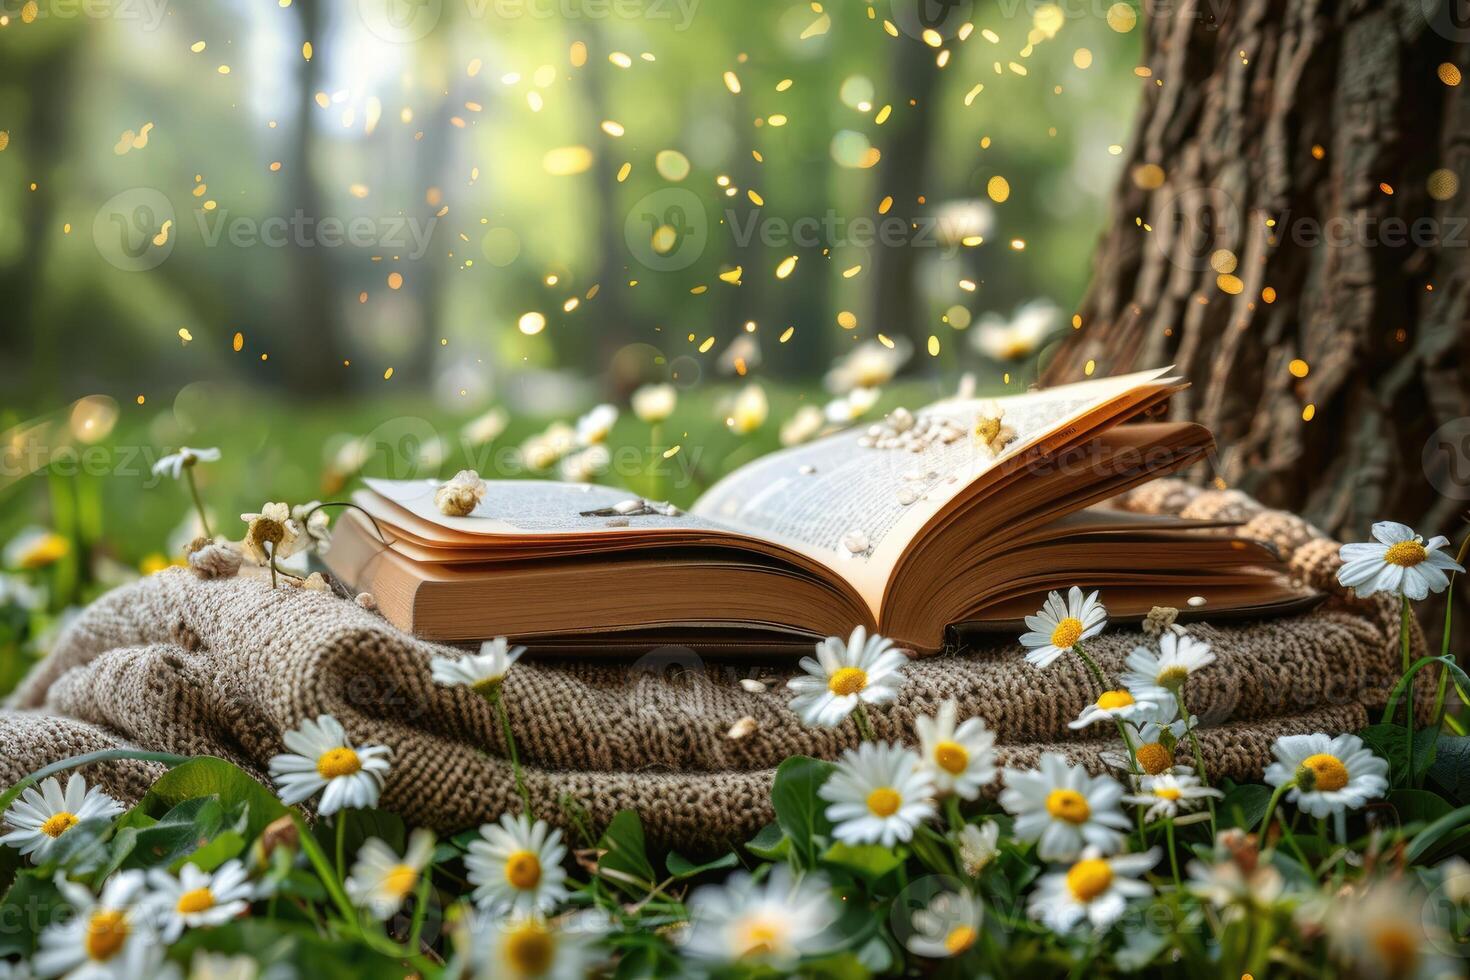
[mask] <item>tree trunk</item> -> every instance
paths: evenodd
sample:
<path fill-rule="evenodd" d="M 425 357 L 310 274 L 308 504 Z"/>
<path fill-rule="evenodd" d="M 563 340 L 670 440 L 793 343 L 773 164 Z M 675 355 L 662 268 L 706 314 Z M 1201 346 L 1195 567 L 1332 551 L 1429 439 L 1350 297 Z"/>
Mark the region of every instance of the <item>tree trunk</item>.
<path fill-rule="evenodd" d="M 1455 519 L 1470 499 L 1470 235 L 1466 223 L 1470 154 L 1470 104 L 1458 72 L 1466 69 L 1470 32 L 1442 11 L 1431 26 L 1418 0 L 1245 0 L 1232 4 L 1185 1 L 1149 21 L 1143 62 L 1151 71 L 1111 220 L 1095 254 L 1093 280 L 1080 308 L 1080 328 L 1059 345 L 1043 376 L 1050 383 L 1078 380 L 1093 360 L 1096 376 L 1173 363 L 1193 384 L 1171 411 L 1211 427 L 1221 448 L 1213 470 L 1196 476 L 1247 491 L 1269 505 L 1293 509 L 1340 538 L 1361 539 L 1373 521 L 1393 518 L 1428 534 L 1462 532 Z"/>

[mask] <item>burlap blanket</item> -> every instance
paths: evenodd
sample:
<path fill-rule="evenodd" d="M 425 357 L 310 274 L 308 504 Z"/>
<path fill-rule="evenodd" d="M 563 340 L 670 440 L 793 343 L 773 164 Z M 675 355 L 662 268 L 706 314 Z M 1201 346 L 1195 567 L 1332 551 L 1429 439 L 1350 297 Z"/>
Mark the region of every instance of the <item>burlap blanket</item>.
<path fill-rule="evenodd" d="M 429 659 L 448 650 L 403 634 L 373 613 L 329 594 L 269 585 L 254 579 L 204 581 L 177 567 L 118 589 L 86 609 L 0 713 L 0 782 L 7 785 L 49 762 L 91 750 L 123 746 L 225 757 L 259 775 L 282 746 L 282 733 L 305 717 L 333 713 L 358 742 L 388 744 L 395 754 L 381 804 L 412 823 L 450 832 L 519 808 L 501 734 L 491 707 L 467 690 L 438 687 L 430 678 Z M 745 839 L 773 817 L 767 796 L 776 764 L 795 753 L 831 758 L 856 741 L 855 731 L 806 729 L 786 706 L 785 682 L 795 664 L 703 661 L 686 651 L 663 650 L 636 661 L 521 662 L 506 680 L 505 695 L 536 813 L 560 822 L 563 797 L 572 797 L 600 824 L 624 807 L 638 810 L 652 838 L 674 846 L 699 849 Z M 1397 619 L 1392 600 L 1353 601 L 1333 582 L 1337 546 L 1296 516 L 1266 510 L 1237 492 L 1205 492 L 1164 480 L 1131 495 L 1125 503 L 1136 510 L 1246 519 L 1245 532 L 1279 547 L 1297 575 L 1328 592 L 1330 600 L 1307 615 L 1254 623 L 1191 626 L 1219 654 L 1218 662 L 1190 683 L 1191 708 L 1204 719 L 1203 754 L 1215 777 L 1259 778 L 1273 739 L 1287 733 L 1352 730 L 1365 724 L 1398 675 Z M 1058 750 L 1099 769 L 1098 751 L 1116 747 L 1116 733 L 1098 726 L 1078 734 L 1067 727 L 1089 700 L 1087 675 L 1071 658 L 1041 672 L 1026 664 L 1015 640 L 999 638 L 989 646 L 912 662 L 901 702 L 871 715 L 878 737 L 913 740 L 913 717 L 955 697 L 962 717 L 979 713 L 997 730 L 1004 762 L 1029 765 L 1044 750 Z M 161 768 L 141 761 L 95 764 L 88 773 L 122 799 L 137 800 Z M 1116 673 L 1141 633 L 1117 627 L 1088 646 L 1105 670 Z M 748 717 L 755 726 L 745 737 L 729 738 L 731 726 Z M 751 690 L 742 680 L 765 680 L 765 690 Z"/>

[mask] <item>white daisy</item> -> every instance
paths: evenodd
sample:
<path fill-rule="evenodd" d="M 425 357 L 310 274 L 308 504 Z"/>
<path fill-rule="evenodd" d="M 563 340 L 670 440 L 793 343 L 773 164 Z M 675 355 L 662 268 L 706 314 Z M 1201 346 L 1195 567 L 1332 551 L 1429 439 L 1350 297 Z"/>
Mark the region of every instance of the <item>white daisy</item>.
<path fill-rule="evenodd" d="M 911 838 L 915 827 L 935 814 L 933 781 L 914 752 L 898 744 L 865 742 L 845 752 L 831 775 L 818 791 L 818 795 L 832 804 L 824 813 L 835 824 L 834 834 L 838 840 L 850 844 L 879 844 L 888 847 Z"/>
<path fill-rule="evenodd" d="M 123 806 L 96 787 L 88 788 L 81 774 L 74 773 L 69 777 L 64 793 L 57 777 L 48 777 L 37 786 L 27 787 L 5 814 L 4 823 L 11 831 L 0 838 L 0 844 L 12 845 L 38 865 L 45 861 L 60 837 L 77 824 L 94 819 L 110 819 L 122 813 Z"/>
<path fill-rule="evenodd" d="M 1386 792 L 1388 785 L 1388 762 L 1365 747 L 1363 741 L 1354 734 L 1342 734 L 1333 738 L 1321 733 L 1284 736 L 1273 742 L 1272 751 L 1277 760 L 1265 769 L 1264 780 L 1275 788 L 1295 779 L 1295 784 L 1285 798 L 1310 816 L 1323 817 L 1349 809 L 1357 809 Z"/>
<path fill-rule="evenodd" d="M 892 347 L 870 340 L 861 343 L 836 359 L 824 379 L 825 387 L 835 395 L 844 395 L 856 388 L 875 389 L 889 383 L 912 354 L 912 345 L 901 336 Z"/>
<path fill-rule="evenodd" d="M 307 541 L 299 524 L 291 518 L 291 510 L 285 502 L 267 502 L 259 513 L 241 513 L 240 518 L 249 526 L 241 543 L 245 555 L 259 565 L 266 565 L 272 558 L 279 559 L 288 557 L 303 549 Z"/>
<path fill-rule="evenodd" d="M 1447 553 L 1440 550 L 1450 542 L 1442 535 L 1426 541 L 1406 525 L 1385 521 L 1373 524 L 1372 531 L 1374 542 L 1344 544 L 1338 553 L 1343 564 L 1338 571 L 1338 581 L 1361 597 L 1366 597 L 1382 590 L 1414 600 L 1422 600 L 1431 592 L 1439 593 L 1449 586 L 1448 572 L 1464 572 L 1464 568 Z"/>
<path fill-rule="evenodd" d="M 1047 874 L 1040 879 L 1028 906 L 1029 913 L 1057 933 L 1065 933 L 1086 919 L 1096 930 L 1105 930 L 1123 916 L 1129 898 L 1142 898 L 1152 894 L 1152 886 L 1138 879 L 1157 863 L 1161 853 L 1157 847 L 1143 853 L 1104 857 L 1098 849 L 1089 846 L 1068 870 Z"/>
<path fill-rule="evenodd" d="M 1219 908 L 1265 909 L 1274 904 L 1284 892 L 1285 882 L 1279 871 L 1268 861 L 1263 861 L 1255 836 L 1239 828 L 1232 828 L 1216 834 L 1213 864 L 1197 860 L 1191 862 L 1187 869 L 1190 881 L 1185 884 L 1191 893 Z"/>
<path fill-rule="evenodd" d="M 1159 651 L 1157 655 L 1144 646 L 1136 647 L 1125 660 L 1126 669 L 1120 679 L 1136 700 L 1167 704 L 1172 700 L 1177 700 L 1178 691 L 1190 675 L 1214 662 L 1216 658 L 1208 643 L 1195 639 L 1191 636 L 1168 632 L 1159 637 Z"/>
<path fill-rule="evenodd" d="M 989 313 L 982 317 L 971 334 L 973 345 L 983 354 L 995 361 L 1011 361 L 1026 357 L 1037 349 L 1045 338 L 1056 326 L 1059 319 L 1059 309 L 1047 300 L 1034 300 L 1018 308 L 1011 320 L 1006 320 L 1001 314 Z"/>
<path fill-rule="evenodd" d="M 471 447 L 479 447 L 492 441 L 503 433 L 509 422 L 509 416 L 503 408 L 497 406 L 466 423 L 460 430 L 461 438 Z"/>
<path fill-rule="evenodd" d="M 561 863 L 566 854 L 560 832 L 538 819 L 533 824 L 527 816 L 504 814 L 498 824 L 485 824 L 480 829 L 481 838 L 470 843 L 465 861 L 470 882 L 475 885 L 473 900 L 484 910 L 502 914 L 527 915 L 540 911 L 549 911 L 566 898 L 565 873 Z"/>
<path fill-rule="evenodd" d="M 322 791 L 322 798 L 316 809 L 325 816 L 345 808 L 371 808 L 377 804 L 390 763 L 391 750 L 384 746 L 354 747 L 341 724 L 332 716 L 323 714 L 314 720 L 304 720 L 298 728 L 284 733 L 284 743 L 291 753 L 278 754 L 270 760 L 269 770 L 280 790 L 280 798 L 288 805 L 299 803 Z"/>
<path fill-rule="evenodd" d="M 354 904 L 369 911 L 375 919 L 386 920 L 396 914 L 407 898 L 419 884 L 424 871 L 432 859 L 435 846 L 435 836 L 427 830 L 417 829 L 410 837 L 405 854 L 400 858 L 386 842 L 372 837 L 363 843 L 345 884 L 346 891 Z"/>
<path fill-rule="evenodd" d="M 786 421 L 782 423 L 779 432 L 779 439 L 782 446 L 791 446 L 803 443 L 816 436 L 827 423 L 822 410 L 812 405 L 803 405 Z"/>
<path fill-rule="evenodd" d="M 665 420 L 672 415 L 677 403 L 677 392 L 673 385 L 665 383 L 644 385 L 634 391 L 631 397 L 631 407 L 636 417 L 646 424 L 656 424 Z"/>
<path fill-rule="evenodd" d="M 934 897 L 927 906 L 914 912 L 910 921 L 915 932 L 905 940 L 906 947 L 916 955 L 937 959 L 958 956 L 972 948 L 978 938 L 983 915 L 983 906 L 969 890 L 957 892 L 943 891 Z"/>
<path fill-rule="evenodd" d="M 1063 654 L 1072 651 L 1081 641 L 1098 635 L 1106 626 L 1107 614 L 1095 591 L 1085 596 L 1080 588 L 1074 586 L 1069 589 L 1065 602 L 1058 592 L 1050 592 L 1046 602 L 1036 615 L 1026 616 L 1025 621 L 1029 631 L 1020 637 L 1021 644 L 1027 649 L 1026 660 L 1038 668 L 1045 668 Z"/>
<path fill-rule="evenodd" d="M 579 419 L 576 425 L 576 437 L 578 445 L 589 446 L 605 442 L 619 415 L 618 409 L 613 405 L 604 403 L 595 407 Z"/>
<path fill-rule="evenodd" d="M 160 937 L 167 943 L 175 941 L 188 928 L 212 927 L 225 924 L 247 912 L 254 893 L 247 871 L 239 860 L 230 860 L 211 873 L 203 871 L 191 863 L 184 865 L 177 878 L 162 868 L 150 869 L 147 880 L 151 890 L 148 901 L 156 905 Z"/>
<path fill-rule="evenodd" d="M 733 432 L 743 435 L 751 433 L 763 425 L 769 415 L 769 404 L 764 388 L 753 382 L 746 385 L 735 397 L 725 420 L 727 427 Z"/>
<path fill-rule="evenodd" d="M 1038 770 L 1019 770 L 1007 768 L 1004 772 L 1005 788 L 998 799 L 1001 805 L 1016 817 L 1013 831 L 1018 840 L 1038 842 L 1037 855 L 1044 861 L 1069 861 L 1075 859 L 1085 845 L 1095 846 L 1105 854 L 1120 850 L 1131 822 L 1118 806 L 1125 788 L 1109 776 L 1091 777 L 1082 766 L 1070 766 L 1062 755 L 1046 753 L 1041 756 Z"/>
<path fill-rule="evenodd" d="M 1069 728 L 1078 729 L 1087 727 L 1100 721 L 1133 720 L 1145 716 L 1157 707 L 1157 702 L 1137 699 L 1131 692 L 1125 689 L 1116 689 L 1103 692 L 1096 701 L 1084 708 L 1077 719 L 1069 723 Z"/>
<path fill-rule="evenodd" d="M 6 545 L 3 551 L 4 565 L 9 568 L 32 571 L 52 565 L 70 552 L 71 544 L 69 540 L 53 531 L 37 526 L 29 526 L 16 534 Z"/>
<path fill-rule="evenodd" d="M 39 947 L 31 963 L 41 976 L 66 976 L 71 980 L 133 980 L 150 975 L 147 967 L 157 959 L 149 954 L 161 947 L 147 920 L 150 909 L 145 900 L 145 876 L 142 870 L 120 871 L 108 879 L 97 898 L 86 888 L 58 875 L 55 882 L 65 901 L 74 908 L 76 914 L 62 917 L 42 932 Z"/>
<path fill-rule="evenodd" d="M 923 766 L 932 777 L 937 792 L 941 794 L 953 793 L 966 800 L 977 799 L 981 789 L 992 781 L 996 774 L 993 748 L 996 737 L 980 717 L 971 717 L 956 727 L 957 703 L 951 699 L 942 703 L 936 717 L 917 716 L 915 724 L 920 743 Z"/>
<path fill-rule="evenodd" d="M 181 446 L 177 452 L 162 457 L 153 464 L 152 471 L 154 475 L 166 474 L 175 479 L 180 479 L 185 468 L 191 467 L 200 462 L 213 462 L 221 459 L 221 451 L 217 448 L 196 449 Z"/>
<path fill-rule="evenodd" d="M 1189 730 L 1197 726 L 1198 718 L 1192 715 L 1186 720 L 1177 718 L 1177 705 L 1171 703 L 1166 707 L 1159 705 L 1142 712 L 1132 720 L 1123 722 L 1123 736 L 1133 751 L 1139 768 L 1145 775 L 1180 774 L 1192 773 L 1192 767 L 1175 763 L 1176 747 Z M 1127 753 L 1101 752 L 1099 757 L 1110 765 L 1127 772 L 1133 769 Z"/>
<path fill-rule="evenodd" d="M 479 980 L 584 980 L 599 958 L 593 944 L 596 937 L 581 929 L 561 928 L 536 915 L 504 918 L 483 913 L 476 913 L 466 917 L 466 924 L 459 934 L 471 970 L 466 976 Z"/>
<path fill-rule="evenodd" d="M 994 820 L 986 820 L 979 824 L 967 823 L 957 836 L 956 845 L 962 866 L 966 874 L 973 878 L 977 878 L 998 854 L 999 825 Z"/>
<path fill-rule="evenodd" d="M 1198 806 L 1200 801 L 1210 797 L 1218 798 L 1224 796 L 1221 791 L 1203 785 L 1196 775 L 1178 775 L 1170 773 L 1154 776 L 1146 776 L 1141 779 L 1138 793 L 1124 796 L 1123 802 L 1148 807 L 1144 819 L 1149 822 L 1165 818 L 1171 819 Z"/>
<path fill-rule="evenodd" d="M 511 668 L 525 651 L 525 646 L 509 647 L 507 637 L 497 637 L 481 644 L 479 654 L 457 658 L 447 657 L 434 657 L 430 664 L 432 680 L 442 685 L 451 686 L 463 685 L 486 697 L 496 693 Z"/>
<path fill-rule="evenodd" d="M 816 645 L 816 658 L 803 657 L 798 665 L 809 675 L 792 678 L 786 686 L 797 695 L 788 703 L 806 725 L 836 728 L 861 703 L 878 704 L 895 700 L 903 682 L 902 669 L 908 660 L 903 653 L 893 648 L 892 641 L 878 635 L 869 636 L 865 627 L 857 626 L 845 646 L 839 637 L 829 637 Z"/>
<path fill-rule="evenodd" d="M 561 460 L 559 466 L 561 478 L 566 482 L 579 483 L 588 483 L 595 482 L 596 478 L 605 472 L 611 463 L 611 455 L 606 445 L 594 444 L 582 450 L 569 454 Z"/>
<path fill-rule="evenodd" d="M 1343 975 L 1388 980 L 1456 978 L 1466 976 L 1464 959 L 1448 954 L 1461 945 L 1437 920 L 1432 899 L 1403 879 L 1382 879 L 1368 884 L 1364 890 L 1333 900 L 1325 919 L 1330 949 L 1338 961 L 1348 968 Z"/>
<path fill-rule="evenodd" d="M 803 956 L 822 951 L 826 945 L 823 935 L 838 918 L 827 881 L 819 876 L 795 877 L 788 865 L 776 864 L 763 882 L 744 871 L 735 872 L 721 885 L 703 885 L 694 891 L 689 900 L 690 928 L 682 948 L 692 959 L 709 962 L 761 964 L 779 971 L 789 971 Z"/>

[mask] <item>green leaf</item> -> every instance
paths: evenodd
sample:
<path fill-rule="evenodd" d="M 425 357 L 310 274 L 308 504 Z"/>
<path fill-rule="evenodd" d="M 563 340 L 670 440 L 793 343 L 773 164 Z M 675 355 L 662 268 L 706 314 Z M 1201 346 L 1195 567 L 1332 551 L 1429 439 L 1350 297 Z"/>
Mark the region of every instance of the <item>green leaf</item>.
<path fill-rule="evenodd" d="M 28 787 L 48 777 L 75 768 L 99 762 L 126 760 L 154 761 L 169 765 L 176 765 L 187 761 L 187 757 L 174 754 L 131 749 L 107 749 L 63 759 L 37 770 L 16 783 L 0 795 L 0 812 L 7 810 L 12 802 Z"/>
<path fill-rule="evenodd" d="M 242 832 L 247 840 L 254 840 L 273 821 L 287 814 L 287 809 L 273 793 L 242 770 L 225 760 L 213 757 L 197 757 L 179 765 L 162 776 L 139 803 L 137 809 L 144 813 L 158 816 L 185 801 L 214 796 L 226 811 L 236 812 L 243 805 L 248 818 Z"/>
<path fill-rule="evenodd" d="M 738 857 L 733 853 L 727 853 L 712 861 L 697 865 L 676 851 L 671 851 L 667 856 L 665 863 L 670 876 L 682 880 L 712 871 L 732 868 L 738 866 Z"/>
<path fill-rule="evenodd" d="M 1470 737 L 1440 734 L 1437 740 L 1436 755 L 1428 773 L 1445 791 L 1449 799 L 1456 804 L 1470 803 Z"/>
<path fill-rule="evenodd" d="M 1407 849 L 1405 857 L 1409 863 L 1414 863 L 1423 857 L 1429 850 L 1448 835 L 1470 822 L 1470 806 L 1463 806 L 1437 818 L 1415 836 Z"/>
<path fill-rule="evenodd" d="M 786 859 L 791 849 L 791 840 L 777 823 L 765 825 L 745 846 L 746 850 L 758 857 L 770 861 L 780 861 Z"/>
<path fill-rule="evenodd" d="M 249 842 L 237 830 L 224 830 L 206 844 L 191 853 L 177 858 L 169 868 L 176 874 L 184 864 L 194 864 L 202 871 L 211 872 L 228 861 L 240 856 Z"/>
<path fill-rule="evenodd" d="M 180 862 L 216 837 L 226 827 L 226 815 L 220 802 L 214 798 L 197 798 L 182 802 L 150 826 L 143 828 L 132 826 L 118 832 L 113 854 L 114 867 L 125 865 L 136 868 L 168 867 Z"/>
<path fill-rule="evenodd" d="M 831 845 L 821 857 L 823 863 L 849 872 L 870 883 L 879 880 L 903 863 L 893 849 L 875 845 L 856 846 L 838 842 Z"/>
<path fill-rule="evenodd" d="M 1396 684 L 1391 693 L 1384 711 L 1383 719 L 1386 722 L 1393 718 L 1399 701 L 1406 693 L 1413 678 L 1418 671 L 1431 664 L 1439 663 L 1448 669 L 1456 685 L 1462 688 L 1470 688 L 1470 677 L 1459 667 L 1453 656 L 1427 656 L 1415 662 Z"/>
<path fill-rule="evenodd" d="M 310 977 L 314 980 L 402 980 L 407 971 L 401 959 L 387 956 L 351 939 L 350 935 L 335 937 L 319 936 L 311 925 L 253 916 L 218 927 L 188 931 L 172 948 L 172 956 L 188 964 L 196 951 L 205 950 L 232 955 L 248 955 L 261 964 L 261 976 L 286 975 L 296 977 Z"/>
<path fill-rule="evenodd" d="M 638 814 L 633 810 L 623 810 L 616 814 L 599 840 L 598 848 L 604 852 L 598 862 L 599 874 L 616 886 L 637 898 L 643 898 L 656 882 L 656 874 L 647 855 L 644 833 Z"/>
<path fill-rule="evenodd" d="M 1400 821 L 1404 824 L 1424 823 L 1429 825 L 1450 813 L 1453 809 L 1451 805 L 1437 794 L 1428 791 L 1409 788 L 1400 788 L 1389 793 L 1387 800 L 1397 811 Z"/>
<path fill-rule="evenodd" d="M 818 845 L 815 838 L 830 836 L 831 826 L 824 813 L 826 805 L 817 792 L 835 768 L 834 764 L 802 756 L 787 758 L 778 768 L 772 790 L 772 799 L 777 822 L 791 840 L 793 852 L 803 868 L 815 866 Z"/>
<path fill-rule="evenodd" d="M 1249 829 L 1255 828 L 1263 818 L 1272 793 L 1271 787 L 1259 784 L 1241 784 L 1230 787 L 1217 807 L 1221 828 L 1235 827 Z"/>
<path fill-rule="evenodd" d="M 34 952 L 40 933 L 55 919 L 65 920 L 73 915 L 50 877 L 28 871 L 20 874 L 0 902 L 0 956 L 19 955 L 27 958 Z"/>

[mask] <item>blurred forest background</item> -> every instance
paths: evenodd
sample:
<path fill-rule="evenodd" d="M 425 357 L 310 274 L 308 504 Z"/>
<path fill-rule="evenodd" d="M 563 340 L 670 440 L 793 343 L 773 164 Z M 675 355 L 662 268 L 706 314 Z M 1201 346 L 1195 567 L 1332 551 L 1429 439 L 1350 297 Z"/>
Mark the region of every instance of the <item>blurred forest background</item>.
<path fill-rule="evenodd" d="M 655 462 L 678 445 L 683 475 L 653 480 L 641 465 L 573 473 L 689 501 L 718 473 L 809 429 L 811 405 L 831 421 L 946 394 L 969 372 L 983 389 L 1025 388 L 1045 345 L 1067 331 L 1120 168 L 1139 91 L 1137 9 L 1125 3 L 750 0 L 200 0 L 2 0 L 0 11 L 0 423 L 7 452 L 0 478 L 0 530 L 8 566 L 51 566 L 47 606 L 55 612 L 114 579 L 173 559 L 190 533 L 188 492 L 149 471 L 156 458 L 182 444 L 222 448 L 222 461 L 198 467 L 199 488 L 225 534 L 263 501 L 338 495 L 357 473 L 446 472 L 479 461 L 484 446 L 516 447 L 604 401 L 622 409 L 607 445 L 638 445 Z M 672 384 L 678 406 L 653 430 L 628 409 L 631 392 L 651 382 Z"/>

